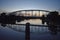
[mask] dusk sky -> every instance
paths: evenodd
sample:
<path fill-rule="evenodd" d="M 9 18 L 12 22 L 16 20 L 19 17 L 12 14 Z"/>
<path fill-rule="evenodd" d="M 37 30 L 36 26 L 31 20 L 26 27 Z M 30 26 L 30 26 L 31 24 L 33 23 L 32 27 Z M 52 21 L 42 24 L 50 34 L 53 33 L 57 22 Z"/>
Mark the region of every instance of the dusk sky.
<path fill-rule="evenodd" d="M 29 9 L 33 9 L 46 10 L 51 10 L 56 11 L 54 10 L 60 11 L 60 0 L 0 0 L 0 12 L 8 12 L 20 10 L 24 10 L 27 9 L 25 10 Z"/>

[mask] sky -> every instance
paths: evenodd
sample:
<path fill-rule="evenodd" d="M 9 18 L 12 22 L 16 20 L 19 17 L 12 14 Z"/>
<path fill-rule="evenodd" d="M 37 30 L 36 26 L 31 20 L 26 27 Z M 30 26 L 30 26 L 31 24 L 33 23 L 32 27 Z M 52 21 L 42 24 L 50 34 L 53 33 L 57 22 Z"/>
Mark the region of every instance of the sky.
<path fill-rule="evenodd" d="M 33 9 L 46 10 L 47 10 L 60 11 L 60 7 L 59 3 L 60 5 L 60 0 L 0 0 L 0 12 L 10 12 L 20 10 L 24 10 Z"/>

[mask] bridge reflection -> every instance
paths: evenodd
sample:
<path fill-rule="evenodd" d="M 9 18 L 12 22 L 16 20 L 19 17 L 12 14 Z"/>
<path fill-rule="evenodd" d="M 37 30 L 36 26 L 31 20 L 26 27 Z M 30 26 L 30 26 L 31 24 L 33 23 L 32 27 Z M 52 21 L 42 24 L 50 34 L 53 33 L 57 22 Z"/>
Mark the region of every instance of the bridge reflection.
<path fill-rule="evenodd" d="M 30 32 L 33 33 L 37 33 L 48 32 L 49 31 L 47 25 L 40 25 L 30 24 Z M 8 27 L 16 31 L 20 32 L 22 32 L 20 31 L 25 32 L 26 25 L 25 27 L 26 24 L 14 24 L 10 25 L 12 24 L 7 24 L 7 28 Z"/>

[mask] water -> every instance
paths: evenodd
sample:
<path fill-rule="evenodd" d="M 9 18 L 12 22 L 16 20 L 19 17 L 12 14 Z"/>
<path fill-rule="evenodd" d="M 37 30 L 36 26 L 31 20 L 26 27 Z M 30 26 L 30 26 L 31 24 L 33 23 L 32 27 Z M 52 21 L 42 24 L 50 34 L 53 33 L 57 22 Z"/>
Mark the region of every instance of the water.
<path fill-rule="evenodd" d="M 30 26 L 30 32 L 33 33 L 39 33 L 48 32 L 48 30 L 49 32 L 48 27 L 44 27 L 34 26 Z M 28 22 L 31 24 L 42 25 L 42 21 L 39 19 L 31 19 L 29 20 L 25 20 L 21 22 L 17 22 L 17 24 L 26 24 Z M 6 26 L 16 31 L 20 32 L 22 32 L 20 31 L 25 32 L 25 27 L 27 26 L 21 25 L 8 25 Z"/>
<path fill-rule="evenodd" d="M 25 26 L 21 25 L 8 25 L 5 27 L 0 26 L 0 40 L 25 40 Z M 57 39 L 55 40 L 60 40 L 60 32 L 59 34 L 54 36 L 49 33 L 48 27 L 42 27 L 34 26 L 30 26 L 30 39 L 33 40 L 52 40 Z M 26 20 L 19 23 L 21 24 L 25 24 L 26 22 L 30 22 L 30 24 L 35 24 L 39 25 L 37 24 L 42 25 L 41 22 L 41 20 L 37 19 L 35 20 L 27 20 L 29 21 Z"/>
<path fill-rule="evenodd" d="M 20 22 L 16 22 L 16 23 L 21 24 L 26 24 L 28 22 L 31 24 L 42 25 L 42 20 L 38 19 L 31 19 L 29 20 L 25 20 Z"/>
<path fill-rule="evenodd" d="M 35 33 L 37 33 L 48 32 L 48 27 L 44 27 L 34 26 L 30 26 L 30 32 Z M 25 32 L 25 27 L 27 26 L 19 25 L 11 25 L 9 26 L 10 25 L 6 26 L 10 28 L 13 30 L 20 32 L 23 31 L 21 32 Z"/>

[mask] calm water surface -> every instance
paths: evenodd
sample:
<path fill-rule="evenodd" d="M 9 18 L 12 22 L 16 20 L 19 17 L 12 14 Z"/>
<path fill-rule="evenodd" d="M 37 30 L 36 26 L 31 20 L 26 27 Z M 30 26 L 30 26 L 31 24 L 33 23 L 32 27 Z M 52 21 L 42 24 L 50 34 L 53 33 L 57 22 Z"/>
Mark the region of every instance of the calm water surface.
<path fill-rule="evenodd" d="M 50 31 L 48 29 L 48 27 L 44 27 L 34 26 L 30 26 L 30 32 L 31 32 L 35 33 L 33 32 L 39 33 L 46 32 Z M 19 22 L 16 23 L 19 24 L 26 24 L 28 22 L 31 24 L 42 25 L 42 21 L 39 19 L 29 19 L 31 20 L 26 20 Z M 21 25 L 8 25 L 8 27 L 16 31 L 25 31 L 25 26 Z M 46 25 L 45 23 L 44 25 Z"/>

